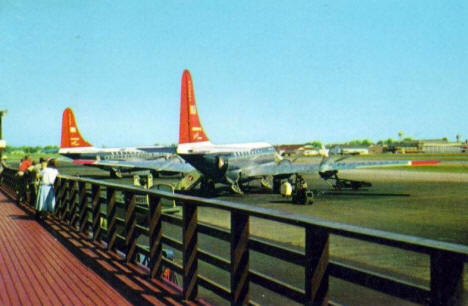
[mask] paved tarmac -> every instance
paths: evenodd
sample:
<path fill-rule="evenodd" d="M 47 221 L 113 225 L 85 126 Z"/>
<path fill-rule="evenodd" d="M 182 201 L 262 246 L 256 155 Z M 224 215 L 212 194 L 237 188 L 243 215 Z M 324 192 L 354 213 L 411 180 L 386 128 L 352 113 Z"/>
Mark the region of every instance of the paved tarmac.
<path fill-rule="evenodd" d="M 358 191 L 343 191 L 339 193 L 333 192 L 330 183 L 322 180 L 315 174 L 305 176 L 310 188 L 320 192 L 313 205 L 294 205 L 286 198 L 264 191 L 255 183 L 250 186 L 250 192 L 243 196 L 230 193 L 228 189 L 220 186 L 220 194 L 217 199 L 246 203 L 257 206 L 326 219 L 332 221 L 379 229 L 457 243 L 468 244 L 468 204 L 466 200 L 466 190 L 468 190 L 468 173 L 441 173 L 394 170 L 382 170 L 360 169 L 340 172 L 340 177 L 361 180 L 371 181 L 374 186 Z M 427 258 L 395 251 L 392 255 L 394 259 L 388 260 L 389 251 L 364 244 L 356 246 L 355 241 L 332 236 L 331 245 L 331 255 L 337 258 L 348 258 L 373 265 L 396 274 L 405 274 L 410 266 L 417 278 L 423 282 L 428 280 Z M 336 279 L 331 279 L 330 286 L 333 300 L 349 305 L 366 305 L 364 297 L 368 297 L 374 302 L 367 304 L 391 305 L 404 303 L 363 288 L 359 287 L 359 295 L 353 294 L 357 288 L 348 289 L 355 286 Z M 252 252 L 252 267 L 257 270 L 284 277 L 293 284 L 301 284 L 303 273 L 300 268 Z M 276 224 L 260 221 L 251 223 L 251 231 L 254 235 L 277 240 L 295 246 L 303 245 L 303 236 L 293 229 L 279 230 Z M 100 170 L 73 166 L 64 162 L 60 169 L 62 173 L 75 174 L 108 180 L 108 173 Z M 253 298 L 263 304 L 279 305 L 290 302 L 278 297 L 273 293 L 254 289 Z M 220 213 L 215 213 L 202 209 L 199 214 L 200 218 L 220 226 L 228 225 L 229 215 Z M 228 247 L 207 237 L 201 237 L 200 245 L 221 256 L 227 256 Z M 207 274 L 219 278 L 220 272 L 208 265 L 201 264 L 200 270 Z M 160 182 L 175 182 L 172 176 L 154 180 Z M 122 179 L 113 181 L 131 183 L 133 177 L 129 175 Z M 227 275 L 223 282 L 230 282 Z M 424 263 L 415 267 L 415 262 Z M 180 254 L 175 255 L 180 258 Z"/>

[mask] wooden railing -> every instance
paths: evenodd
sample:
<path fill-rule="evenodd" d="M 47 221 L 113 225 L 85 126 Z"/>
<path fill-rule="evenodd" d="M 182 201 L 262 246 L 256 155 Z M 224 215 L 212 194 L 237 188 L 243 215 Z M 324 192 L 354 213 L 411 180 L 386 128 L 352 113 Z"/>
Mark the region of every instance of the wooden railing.
<path fill-rule="evenodd" d="M 85 234 L 82 236 L 106 244 L 109 251 L 119 251 L 123 253 L 127 262 L 142 262 L 141 256 L 146 256 L 149 277 L 160 278 L 163 265 L 169 267 L 181 275 L 182 295 L 187 300 L 198 299 L 200 286 L 213 292 L 234 305 L 251 303 L 249 289 L 251 284 L 259 285 L 297 302 L 309 305 L 321 305 L 329 302 L 329 276 L 335 277 L 413 302 L 434 305 L 462 305 L 464 265 L 468 259 L 468 246 L 460 245 L 343 224 L 241 204 L 157 191 L 152 191 L 137 187 L 68 176 L 59 176 L 55 184 L 56 196 L 56 217 Z M 393 276 L 331 260 L 329 256 L 329 235 L 337 235 L 430 255 L 430 286 L 421 286 Z M 299 251 L 274 242 L 252 237 L 249 228 L 253 217 L 301 227 L 305 236 L 305 247 Z M 259 252 L 302 267 L 304 284 L 289 284 L 284 280 L 268 276 L 249 268 L 249 251 Z M 200 207 L 227 211 L 230 215 L 230 229 L 222 228 L 198 222 L 198 211 Z M 230 243 L 230 258 L 219 257 L 200 248 L 198 242 L 199 233 Z M 230 276 L 230 288 L 225 288 L 215 279 L 210 279 L 199 272 L 199 261 L 207 263 L 228 272 Z M 163 214 L 162 199 L 175 200 L 182 208 L 182 216 Z M 163 257 L 163 244 L 178 250 L 182 253 L 182 266 Z M 182 241 L 175 239 L 163 231 L 163 222 L 182 228 Z M 17 183 L 14 170 L 5 169 L 2 176 L 2 184 L 14 189 Z M 137 197 L 148 195 L 149 200 L 148 208 L 137 204 Z"/>

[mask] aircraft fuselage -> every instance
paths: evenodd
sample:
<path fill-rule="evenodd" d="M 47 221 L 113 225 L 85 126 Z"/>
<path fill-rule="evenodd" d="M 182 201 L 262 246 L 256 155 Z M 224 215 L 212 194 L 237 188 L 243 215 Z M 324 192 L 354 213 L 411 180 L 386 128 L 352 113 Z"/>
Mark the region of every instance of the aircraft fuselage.
<path fill-rule="evenodd" d="M 212 179 L 216 182 L 224 183 L 241 182 L 251 180 L 251 177 L 242 174 L 250 168 L 277 162 L 277 153 L 273 146 L 266 144 L 260 145 L 247 145 L 244 147 L 234 145 L 216 146 L 214 145 L 209 148 L 200 148 L 200 151 L 206 150 L 207 152 L 189 152 L 185 153 L 179 152 L 179 155 L 192 165 L 205 176 Z"/>
<path fill-rule="evenodd" d="M 87 147 L 85 148 L 70 148 L 60 149 L 59 153 L 62 155 L 75 160 L 148 160 L 157 159 L 163 157 L 170 156 L 176 153 L 176 147 L 152 147 L 108 148 L 103 148 Z"/>

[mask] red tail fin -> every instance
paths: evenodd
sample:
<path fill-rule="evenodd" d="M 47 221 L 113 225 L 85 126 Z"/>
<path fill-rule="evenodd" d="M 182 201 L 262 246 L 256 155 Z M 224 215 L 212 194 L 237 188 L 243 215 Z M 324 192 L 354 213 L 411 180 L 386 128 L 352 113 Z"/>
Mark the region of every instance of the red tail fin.
<path fill-rule="evenodd" d="M 87 147 L 91 146 L 81 135 L 78 129 L 74 116 L 73 112 L 70 108 L 66 108 L 63 113 L 62 124 L 61 148 L 82 147 Z"/>
<path fill-rule="evenodd" d="M 180 121 L 179 132 L 179 144 L 188 143 L 209 141 L 201 125 L 198 114 L 196 104 L 194 93 L 193 84 L 189 70 L 184 70 L 182 78 L 181 91 Z"/>

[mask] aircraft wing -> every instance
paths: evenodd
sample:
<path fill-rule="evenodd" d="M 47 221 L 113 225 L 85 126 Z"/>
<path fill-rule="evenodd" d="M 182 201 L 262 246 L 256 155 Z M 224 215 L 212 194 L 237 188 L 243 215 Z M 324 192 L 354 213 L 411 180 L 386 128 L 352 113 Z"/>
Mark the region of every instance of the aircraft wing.
<path fill-rule="evenodd" d="M 284 160 L 279 163 L 269 163 L 252 167 L 244 170 L 243 173 L 248 176 L 265 176 L 272 175 L 272 176 L 298 173 L 302 173 L 317 172 L 320 170 L 320 163 L 312 164 L 297 164 L 293 163 L 288 160 Z"/>
<path fill-rule="evenodd" d="M 279 163 L 270 163 L 249 168 L 242 172 L 248 176 L 287 175 L 285 174 L 323 172 L 327 171 L 340 170 L 377 167 L 398 166 L 417 166 L 438 164 L 441 161 L 435 160 L 418 161 L 402 160 L 380 161 L 368 161 L 346 162 L 335 162 L 309 163 L 305 164 L 297 163 L 293 163 L 287 160 L 284 160 Z"/>
<path fill-rule="evenodd" d="M 77 160 L 72 161 L 74 164 L 78 164 L 97 167 L 105 169 L 112 169 L 116 168 L 124 170 L 152 170 L 160 172 L 187 173 L 193 171 L 194 169 L 191 165 L 185 162 L 181 159 L 177 157 L 171 157 L 169 158 L 162 158 L 146 160 Z"/>
<path fill-rule="evenodd" d="M 360 168 L 383 167 L 400 166 L 414 166 L 433 165 L 441 162 L 438 160 L 422 160 L 418 161 L 404 160 L 387 160 L 383 161 L 366 161 L 344 162 L 338 162 L 322 163 L 320 171 L 341 170 L 353 169 Z"/>

